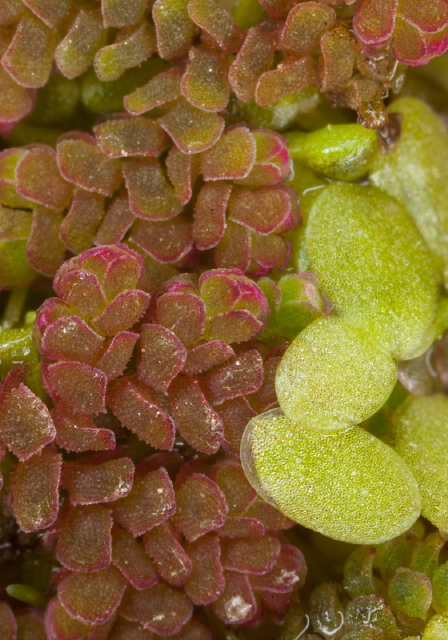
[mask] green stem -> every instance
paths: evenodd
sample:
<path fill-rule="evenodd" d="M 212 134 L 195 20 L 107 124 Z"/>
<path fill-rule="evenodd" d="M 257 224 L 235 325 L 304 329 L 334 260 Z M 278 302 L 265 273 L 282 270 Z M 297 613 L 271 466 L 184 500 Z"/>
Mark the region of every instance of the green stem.
<path fill-rule="evenodd" d="M 13 327 L 19 324 L 21 318 L 28 292 L 29 288 L 28 286 L 11 290 L 9 297 L 1 322 L 1 327 L 8 329 Z"/>

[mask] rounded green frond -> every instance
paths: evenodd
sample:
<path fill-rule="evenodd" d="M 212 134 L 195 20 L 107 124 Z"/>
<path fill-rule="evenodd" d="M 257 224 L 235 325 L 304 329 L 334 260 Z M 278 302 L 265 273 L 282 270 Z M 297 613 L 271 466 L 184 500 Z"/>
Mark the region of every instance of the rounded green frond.
<path fill-rule="evenodd" d="M 392 391 L 396 381 L 397 366 L 392 357 L 381 351 L 372 343 L 368 342 L 344 320 L 336 317 L 325 317 L 315 321 L 300 333 L 287 350 L 277 370 L 276 379 L 276 390 L 279 404 L 291 421 L 321 430 L 340 430 L 359 423 L 371 416 L 384 404 Z"/>
<path fill-rule="evenodd" d="M 356 427 L 334 434 L 326 434 L 293 424 L 277 409 L 253 418 L 246 429 L 242 440 L 241 457 L 244 470 L 253 487 L 269 502 L 290 518 L 306 527 L 333 538 L 351 543 L 376 544 L 392 538 L 407 530 L 418 517 L 420 509 L 420 496 L 417 484 L 407 464 L 388 446 L 361 428 Z"/>
<path fill-rule="evenodd" d="M 410 359 L 423 353 L 430 345 L 434 336 L 434 324 L 437 296 L 437 283 L 430 254 L 412 219 L 398 202 L 375 188 L 351 184 L 333 184 L 320 192 L 311 209 L 306 232 L 306 243 L 313 272 L 318 276 L 323 290 L 329 297 L 337 313 L 362 332 L 379 348 L 388 352 L 397 359 Z"/>

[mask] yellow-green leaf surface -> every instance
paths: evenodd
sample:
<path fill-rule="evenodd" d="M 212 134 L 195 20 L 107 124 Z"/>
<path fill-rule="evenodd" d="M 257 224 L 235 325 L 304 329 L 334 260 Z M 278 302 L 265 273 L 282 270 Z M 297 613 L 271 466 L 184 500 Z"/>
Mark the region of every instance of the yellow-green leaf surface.
<path fill-rule="evenodd" d="M 448 397 L 440 395 L 417 397 L 413 398 L 403 410 L 398 421 L 396 433 L 396 450 L 407 462 L 418 482 L 422 497 L 422 514 L 436 526 L 448 533 Z"/>
<path fill-rule="evenodd" d="M 328 430 L 344 429 L 366 419 L 380 409 L 391 393 L 396 381 L 397 366 L 392 357 L 376 348 L 342 319 L 334 317 L 324 317 L 313 322 L 298 335 L 287 350 L 277 370 L 275 385 L 279 404 L 289 418 L 300 425 Z"/>
<path fill-rule="evenodd" d="M 417 484 L 408 466 L 392 449 L 363 429 L 356 427 L 333 434 L 327 434 L 311 429 L 304 429 L 292 424 L 278 408 L 251 419 L 243 437 L 241 451 L 242 464 L 249 481 L 262 497 L 289 517 L 302 525 L 332 538 L 352 543 L 376 544 L 395 537 L 407 530 L 418 517 L 420 510 L 420 496 Z"/>
<path fill-rule="evenodd" d="M 334 125 L 330 124 L 323 128 L 306 134 L 299 132 L 286 133 L 286 137 L 290 144 L 290 153 L 292 157 L 306 163 L 312 169 L 333 179 L 340 180 L 355 180 L 366 174 L 378 150 L 377 134 L 375 130 L 365 128 L 358 124 L 348 124 Z"/>
<path fill-rule="evenodd" d="M 434 615 L 430 620 L 426 626 L 421 640 L 448 640 L 448 616 L 444 615 Z"/>
<path fill-rule="evenodd" d="M 400 136 L 398 141 L 390 147 L 389 152 L 378 154 L 374 162 L 370 176 L 371 182 L 403 203 L 414 219 L 435 258 L 440 271 L 444 276 L 445 283 L 448 283 L 448 134 L 445 124 L 427 104 L 415 98 L 402 98 L 392 103 L 389 112 L 402 114 Z"/>
<path fill-rule="evenodd" d="M 323 290 L 329 297 L 337 313 L 365 334 L 377 347 L 390 353 L 397 359 L 410 359 L 423 353 L 431 344 L 434 334 L 434 324 L 437 296 L 437 281 L 429 251 L 406 210 L 394 199 L 373 187 L 350 184 L 333 184 L 320 192 L 311 209 L 306 231 L 306 241 L 312 272 L 317 274 Z"/>

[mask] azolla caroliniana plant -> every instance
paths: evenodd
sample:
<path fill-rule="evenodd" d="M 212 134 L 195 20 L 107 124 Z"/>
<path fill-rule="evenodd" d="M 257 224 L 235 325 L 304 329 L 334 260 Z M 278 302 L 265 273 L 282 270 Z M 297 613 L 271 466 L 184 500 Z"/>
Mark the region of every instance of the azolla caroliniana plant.
<path fill-rule="evenodd" d="M 0 638 L 7 640 L 296 640 L 444 640 L 448 635 L 446 556 L 448 481 L 447 317 L 448 249 L 448 60 L 448 3 L 444 0 L 423 3 L 410 0 L 154 0 L 9 0 L 0 4 L 0 301 L 2 308 L 0 339 Z"/>

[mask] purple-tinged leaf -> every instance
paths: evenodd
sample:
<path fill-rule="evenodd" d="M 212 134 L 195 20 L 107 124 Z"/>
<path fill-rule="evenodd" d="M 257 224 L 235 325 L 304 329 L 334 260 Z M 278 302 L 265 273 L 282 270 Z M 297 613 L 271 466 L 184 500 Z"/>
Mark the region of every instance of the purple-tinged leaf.
<path fill-rule="evenodd" d="M 158 157 L 166 148 L 168 143 L 168 139 L 165 133 L 157 123 L 144 117 L 133 117 L 126 116 L 115 119 L 110 119 L 98 125 L 93 129 L 100 149 L 109 157 L 114 158 L 143 156 L 154 157 Z"/>
<path fill-rule="evenodd" d="M 261 129 L 251 131 L 256 143 L 256 158 L 254 166 L 248 176 L 244 179 L 238 180 L 238 184 L 253 186 L 273 186 L 291 178 L 292 174 L 292 161 L 288 151 L 288 143 L 285 138 L 273 131 Z"/>
<path fill-rule="evenodd" d="M 280 18 L 284 18 L 289 12 L 296 4 L 296 0 L 260 0 L 260 4 L 262 7 L 270 17 L 276 19 Z"/>
<path fill-rule="evenodd" d="M 365 45 L 371 45 L 378 46 L 385 45 L 392 36 L 394 31 L 396 14 L 398 6 L 398 0 L 367 0 L 362 0 L 356 11 L 353 20 L 353 26 L 356 37 L 359 41 Z"/>
<path fill-rule="evenodd" d="M 59 69 L 67 78 L 72 79 L 79 76 L 87 70 L 93 62 L 96 53 L 106 41 L 106 32 L 103 28 L 102 16 L 100 12 L 97 8 L 87 7 L 80 10 L 68 32 L 58 45 L 55 52 L 55 60 Z"/>
<path fill-rule="evenodd" d="M 283 346 L 278 348 L 274 348 L 267 356 L 264 361 L 264 378 L 263 383 L 259 390 L 254 394 L 251 395 L 250 400 L 253 407 L 260 413 L 264 412 L 278 405 L 275 387 L 275 377 L 277 368 L 282 358 L 285 349 Z"/>
<path fill-rule="evenodd" d="M 18 22 L 24 12 L 24 8 L 23 3 L 19 0 L 9 0 L 8 3 L 2 3 L 0 6 L 0 25 L 4 26 Z"/>
<path fill-rule="evenodd" d="M 119 332 L 128 330 L 143 316 L 148 306 L 150 298 L 150 294 L 138 289 L 126 289 L 117 295 L 101 314 L 91 320 L 92 326 L 101 334 L 108 336 L 112 336 Z"/>
<path fill-rule="evenodd" d="M 70 316 L 66 315 L 56 320 L 46 328 L 39 348 L 46 357 L 53 360 L 71 360 L 91 364 L 95 359 L 105 339 L 90 328 L 85 321 L 78 316 Z"/>
<path fill-rule="evenodd" d="M 89 627 L 83 623 L 70 617 L 57 598 L 53 598 L 48 605 L 46 610 L 45 623 L 46 629 L 50 640 L 84 640 L 88 632 Z"/>
<path fill-rule="evenodd" d="M 279 559 L 281 546 L 277 538 L 265 535 L 260 537 L 252 538 L 243 538 L 232 540 L 225 540 L 222 544 L 222 564 L 225 569 L 235 571 L 241 573 L 248 573 L 258 575 L 266 574 L 273 569 Z"/>
<path fill-rule="evenodd" d="M 208 534 L 193 542 L 186 545 L 186 549 L 192 561 L 192 569 L 185 585 L 185 591 L 195 605 L 208 605 L 215 601 L 222 593 L 224 589 L 224 575 L 220 559 L 221 551 L 219 538 L 213 534 Z"/>
<path fill-rule="evenodd" d="M 198 346 L 188 351 L 186 360 L 183 371 L 185 374 L 194 376 L 203 373 L 216 366 L 223 364 L 232 358 L 235 354 L 233 350 L 228 343 L 220 340 L 214 340 Z"/>
<path fill-rule="evenodd" d="M 153 18 L 156 29 L 157 41 L 157 47 L 160 57 L 168 60 L 185 56 L 189 51 L 193 38 L 197 31 L 196 27 L 190 18 L 187 11 L 188 0 L 156 0 L 153 6 L 152 13 Z"/>
<path fill-rule="evenodd" d="M 248 507 L 254 502 L 257 497 L 257 493 L 249 483 L 240 464 L 235 460 L 229 459 L 225 459 L 216 464 L 213 470 L 213 478 L 223 492 L 225 497 L 228 508 L 230 514 L 245 512 Z"/>
<path fill-rule="evenodd" d="M 144 324 L 141 331 L 140 354 L 137 369 L 140 379 L 153 388 L 159 391 L 166 391 L 172 381 L 182 369 L 184 365 L 186 357 L 186 350 L 179 338 L 170 330 L 160 325 Z"/>
<path fill-rule="evenodd" d="M 215 532 L 221 537 L 236 538 L 264 536 L 265 531 L 263 525 L 256 519 L 243 516 L 236 516 L 234 517 L 228 517 L 222 527 Z"/>
<path fill-rule="evenodd" d="M 147 0 L 101 0 L 101 5 L 104 23 L 104 27 L 120 27 L 131 26 L 137 23 L 142 19 L 147 8 Z"/>
<path fill-rule="evenodd" d="M 72 0 L 23 0 L 24 5 L 29 8 L 32 12 L 50 28 L 53 29 L 68 16 L 73 7 Z"/>
<path fill-rule="evenodd" d="M 51 387 L 60 399 L 68 405 L 70 409 L 76 413 L 89 414 L 94 414 L 106 411 L 105 400 L 107 378 L 103 372 L 93 367 L 82 363 L 65 361 L 61 361 L 48 366 L 48 375 Z"/>
<path fill-rule="evenodd" d="M 243 101 L 247 101 L 254 98 L 257 84 L 259 77 L 270 69 L 274 60 L 275 46 L 275 39 L 273 34 L 260 26 L 250 28 L 242 46 L 236 56 L 229 70 L 229 81 L 233 90 L 238 98 Z"/>
<path fill-rule="evenodd" d="M 285 516 L 275 508 L 260 498 L 259 498 L 251 505 L 250 505 L 245 515 L 252 517 L 258 520 L 262 523 L 266 530 L 271 531 L 279 531 L 289 529 L 294 526 L 294 522 Z"/>
<path fill-rule="evenodd" d="M 108 638 L 108 640 L 153 640 L 153 635 L 148 629 L 144 629 L 139 623 L 134 623 L 120 618 L 112 629 L 112 633 Z"/>
<path fill-rule="evenodd" d="M 224 524 L 227 514 L 227 506 L 224 495 L 215 482 L 203 474 L 195 473 L 185 480 L 176 493 L 177 510 L 173 518 L 175 525 L 184 534 L 188 541 L 192 542 L 208 532 L 216 530 Z"/>
<path fill-rule="evenodd" d="M 295 93 L 301 89 L 313 84 L 317 84 L 317 78 L 313 60 L 310 56 L 306 56 L 299 58 L 287 58 L 274 70 L 263 73 L 259 78 L 256 89 L 256 101 L 259 106 L 271 106 L 276 102 L 282 98 Z"/>
<path fill-rule="evenodd" d="M 214 147 L 201 156 L 201 171 L 205 181 L 214 180 L 234 180 L 244 178 L 248 176 L 254 164 L 256 156 L 256 150 L 255 139 L 247 127 L 239 126 L 230 129 L 225 132 Z"/>
<path fill-rule="evenodd" d="M 43 450 L 25 462 L 19 464 L 14 472 L 11 483 L 11 491 L 13 506 L 13 512 L 19 526 L 24 532 L 32 532 L 48 528 L 56 520 L 59 504 L 59 485 L 61 472 L 62 456 L 49 447 Z"/>
<path fill-rule="evenodd" d="M 99 313 L 104 307 L 106 302 L 104 294 L 98 279 L 94 274 L 82 269 L 76 268 L 75 263 L 68 261 L 60 268 L 55 277 L 53 283 L 53 287 L 58 296 L 64 299 L 71 305 L 80 311 L 83 316 L 91 317 Z"/>
<path fill-rule="evenodd" d="M 207 381 L 208 387 L 216 404 L 220 404 L 226 401 L 255 392 L 259 389 L 263 381 L 263 362 L 258 350 L 253 349 L 237 355 L 229 362 L 214 370 L 207 375 Z"/>
<path fill-rule="evenodd" d="M 115 335 L 110 341 L 101 357 L 96 363 L 96 367 L 102 370 L 106 375 L 109 380 L 113 379 L 123 374 L 132 355 L 135 345 L 140 337 L 139 334 L 126 331 L 122 331 Z"/>
<path fill-rule="evenodd" d="M 150 80 L 147 84 L 140 87 L 124 98 L 124 105 L 127 111 L 133 115 L 139 115 L 158 107 L 162 106 L 175 100 L 181 96 L 180 87 L 181 77 L 181 73 L 177 68 L 173 68 L 159 74 Z"/>
<path fill-rule="evenodd" d="M 53 149 L 44 145 L 32 148 L 25 153 L 16 165 L 16 189 L 21 196 L 55 211 L 60 211 L 65 207 L 72 193 L 72 186 L 63 179 L 60 175 L 56 160 L 56 154 Z"/>
<path fill-rule="evenodd" d="M 65 488 L 69 491 L 71 503 L 75 505 L 89 505 L 114 501 L 128 495 L 132 488 L 134 473 L 134 465 L 130 458 L 123 457 L 118 459 L 108 461 L 101 464 L 70 464 L 65 466 L 63 478 Z"/>
<path fill-rule="evenodd" d="M 86 640 L 110 640 L 110 634 L 117 618 L 117 614 L 115 614 L 104 623 L 100 625 L 90 628 L 89 632 L 87 636 Z"/>
<path fill-rule="evenodd" d="M 140 543 L 136 541 L 132 535 L 122 529 L 117 528 L 113 530 L 112 557 L 112 562 L 135 589 L 140 590 L 147 589 L 157 583 L 160 580 L 155 564 L 147 554 Z"/>
<path fill-rule="evenodd" d="M 134 221 L 135 217 L 130 210 L 127 193 L 124 191 L 113 200 L 101 222 L 94 240 L 94 245 L 106 245 L 121 242 Z"/>
<path fill-rule="evenodd" d="M 214 260 L 216 266 L 222 268 L 238 268 L 245 273 L 249 269 L 251 254 L 251 238 L 248 229 L 238 224 L 229 221 L 224 235 L 215 249 Z"/>
<path fill-rule="evenodd" d="M 0 441 L 6 445 L 21 461 L 27 460 L 55 439 L 56 431 L 50 413 L 44 403 L 23 383 L 17 388 L 12 389 L 5 397 L 1 405 L 0 418 Z"/>
<path fill-rule="evenodd" d="M 104 197 L 98 194 L 85 191 L 85 190 L 77 188 L 74 192 L 74 196 L 68 213 L 62 222 L 60 230 L 60 237 L 64 244 L 73 253 L 78 254 L 90 248 L 94 240 L 98 228 L 104 213 Z"/>
<path fill-rule="evenodd" d="M 319 42 L 322 35 L 333 27 L 336 21 L 336 15 L 335 10 L 326 4 L 314 1 L 308 2 L 296 5 L 290 12 L 283 27 L 280 37 L 279 48 L 293 53 L 302 55 L 312 51 L 319 46 Z"/>
<path fill-rule="evenodd" d="M 155 260 L 162 264 L 170 264 L 179 262 L 182 259 L 191 251 L 193 244 L 192 226 L 190 220 L 182 214 L 173 219 L 162 222 L 150 222 L 141 220 L 137 220 L 132 229 L 132 234 L 130 238 L 133 242 Z"/>
<path fill-rule="evenodd" d="M 354 73 L 357 56 L 357 48 L 350 31 L 343 26 L 335 28 L 323 35 L 321 39 L 320 46 L 322 53 L 322 60 L 320 72 L 320 83 L 322 91 L 328 92 L 337 91 L 348 84 Z"/>
<path fill-rule="evenodd" d="M 72 507 L 62 526 L 56 546 L 56 557 L 63 567 L 75 572 L 88 573 L 99 571 L 109 566 L 112 556 L 112 540 L 111 536 L 112 522 L 111 511 L 99 505 Z"/>
<path fill-rule="evenodd" d="M 297 547 L 287 544 L 282 544 L 279 558 L 273 569 L 269 572 L 263 575 L 259 575 L 255 576 L 251 579 L 252 585 L 256 590 L 265 590 L 280 593 L 289 593 L 294 588 L 303 586 L 306 578 L 307 570 L 306 562 L 302 553 Z"/>
<path fill-rule="evenodd" d="M 172 417 L 179 432 L 189 445 L 201 453 L 211 455 L 217 451 L 222 443 L 223 435 L 222 421 L 217 413 L 207 401 L 201 389 L 198 381 L 185 376 L 178 376 L 169 389 L 170 408 Z"/>
<path fill-rule="evenodd" d="M 108 300 L 116 296 L 125 289 L 144 288 L 143 285 L 146 276 L 145 271 L 145 264 L 143 258 L 135 251 L 131 249 L 126 245 L 114 245 L 116 246 L 94 248 L 84 254 L 84 256 L 90 255 L 93 257 L 105 257 L 105 268 L 103 272 L 103 288 Z"/>
<path fill-rule="evenodd" d="M 206 334 L 208 339 L 213 340 L 224 340 L 229 343 L 236 343 L 245 342 L 253 338 L 261 332 L 263 328 L 263 323 L 259 320 L 249 311 L 245 309 L 234 309 L 225 313 L 214 316 L 208 320 Z"/>
<path fill-rule="evenodd" d="M 172 147 L 169 151 L 165 161 L 168 176 L 170 181 L 174 188 L 177 197 L 182 205 L 188 204 L 192 196 L 192 186 L 197 176 L 197 164 L 194 156 L 190 156 L 181 152 L 176 147 Z"/>
<path fill-rule="evenodd" d="M 136 434 L 139 439 L 158 449 L 171 450 L 174 444 L 175 430 L 172 418 L 162 409 L 158 406 L 154 393 L 147 387 L 141 383 L 139 384 L 127 378 L 123 378 L 110 382 L 107 399 L 108 405 L 124 427 Z"/>
<path fill-rule="evenodd" d="M 115 567 L 111 566 L 103 570 L 89 574 L 72 573 L 62 580 L 58 588 L 58 595 L 61 603 L 70 616 L 88 625 L 98 625 L 107 621 L 114 613 L 121 601 L 126 585 L 126 580 Z"/>
<path fill-rule="evenodd" d="M 239 457 L 241 439 L 244 431 L 248 423 L 257 413 L 250 405 L 246 398 L 240 397 L 233 400 L 228 401 L 218 407 L 218 411 L 222 419 L 224 427 L 224 440 L 222 445 L 225 451 L 231 455 Z"/>
<path fill-rule="evenodd" d="M 219 138 L 224 128 L 224 119 L 219 115 L 213 112 L 206 112 L 198 109 L 185 100 L 179 100 L 170 111 L 160 118 L 159 122 L 163 128 L 168 134 L 179 149 L 184 153 L 198 153 L 206 150 L 213 146 Z"/>
<path fill-rule="evenodd" d="M 196 47 L 189 50 L 189 63 L 182 78 L 181 85 L 181 93 L 188 102 L 201 110 L 214 112 L 224 110 L 227 104 L 230 96 L 230 88 L 227 79 L 227 72 L 225 59 L 222 55 L 215 51 L 206 48 Z"/>
<path fill-rule="evenodd" d="M 213 640 L 210 630 L 200 622 L 194 619 L 187 622 L 187 623 L 178 634 L 170 636 L 171 640 Z"/>
<path fill-rule="evenodd" d="M 243 37 L 241 30 L 229 11 L 225 10 L 219 3 L 214 0 L 191 0 L 188 4 L 188 12 L 190 17 L 195 23 L 199 27 L 216 42 L 220 48 L 226 51 L 237 51 L 241 44 Z"/>
<path fill-rule="evenodd" d="M 0 602 L 0 628 L 2 631 L 2 640 L 16 640 L 17 626 L 16 619 L 14 614 L 12 610 L 6 602 Z"/>
<path fill-rule="evenodd" d="M 195 204 L 193 226 L 193 234 L 196 246 L 200 250 L 207 250 L 216 246 L 223 237 L 226 227 L 226 216 L 227 206 L 232 189 L 232 185 L 225 182 L 219 183 L 205 184 L 200 191 Z"/>
<path fill-rule="evenodd" d="M 182 207 L 173 189 L 166 179 L 160 163 L 152 159 L 131 160 L 123 165 L 123 172 L 128 192 L 130 209 L 134 215 L 145 220 L 158 221 L 167 220 L 178 215 L 181 211 Z"/>
<path fill-rule="evenodd" d="M 34 91 L 23 87 L 17 84 L 9 74 L 2 68 L 0 68 L 0 123 L 2 127 L 12 126 L 31 112 L 35 103 L 35 95 Z"/>
<path fill-rule="evenodd" d="M 89 416 L 85 416 L 73 414 L 64 406 L 57 404 L 51 413 L 56 429 L 56 444 L 67 451 L 79 453 L 89 451 L 105 451 L 115 449 L 116 443 L 115 434 L 110 430 L 96 427 L 97 426 Z"/>
<path fill-rule="evenodd" d="M 94 69 L 99 79 L 103 82 L 114 81 L 121 77 L 126 70 L 140 65 L 153 55 L 156 49 L 155 34 L 154 27 L 145 21 L 134 28 L 124 28 L 122 32 L 118 32 L 115 43 L 105 46 L 97 52 L 94 61 Z"/>
<path fill-rule="evenodd" d="M 146 551 L 156 564 L 161 577 L 170 584 L 176 587 L 181 587 L 185 582 L 190 573 L 192 564 L 190 559 L 179 540 L 180 536 L 175 537 L 172 527 L 167 523 L 163 523 L 144 534 L 143 541 Z"/>
<path fill-rule="evenodd" d="M 126 620 L 140 622 L 146 629 L 163 636 L 170 635 L 179 632 L 192 616 L 193 608 L 191 601 L 185 594 L 175 590 L 163 583 L 159 583 L 149 589 L 142 591 L 128 592 L 121 608 L 121 613 Z"/>
<path fill-rule="evenodd" d="M 205 308 L 201 298 L 197 295 L 187 292 L 173 292 L 163 293 L 157 300 L 155 314 L 155 321 L 159 324 L 173 331 L 183 343 L 187 348 L 201 339 L 205 326 Z"/>
<path fill-rule="evenodd" d="M 120 185 L 122 179 L 120 162 L 116 159 L 109 158 L 102 153 L 92 137 L 91 141 L 79 139 L 64 139 L 59 142 L 57 148 L 57 157 L 59 169 L 63 177 L 70 182 L 88 191 L 92 191 L 110 197 Z"/>
<path fill-rule="evenodd" d="M 227 311 L 235 306 L 239 301 L 241 296 L 239 276 L 243 276 L 243 273 L 238 269 L 215 269 L 204 272 L 199 279 L 199 288 L 200 294 L 205 304 L 208 317 Z"/>
<path fill-rule="evenodd" d="M 51 70 L 56 34 L 37 18 L 28 12 L 20 21 L 16 29 L 15 34 L 9 46 L 2 59 L 3 66 L 17 83 L 24 87 L 35 88 L 43 86 L 47 83 Z"/>
<path fill-rule="evenodd" d="M 252 620 L 257 617 L 258 611 L 257 604 L 255 599 L 247 576 L 233 572 L 225 572 L 225 585 L 223 593 L 220 597 L 212 606 L 215 615 L 226 624 L 239 625 L 247 624 Z"/>
<path fill-rule="evenodd" d="M 289 260 L 291 253 L 291 245 L 288 239 L 274 235 L 262 236 L 254 234 L 252 241 L 252 256 L 253 260 L 250 269 L 254 276 L 261 276 L 265 275 L 274 269 L 279 270 L 285 267 Z"/>
<path fill-rule="evenodd" d="M 176 509 L 175 495 L 171 481 L 165 469 L 160 468 L 134 480 L 133 487 L 129 495 L 113 505 L 115 520 L 128 531 L 135 536 L 139 536 L 168 519 L 172 516 Z"/>
<path fill-rule="evenodd" d="M 29 261 L 33 268 L 40 273 L 48 277 L 53 277 L 64 261 L 66 249 L 59 237 L 59 231 L 63 218 L 61 213 L 50 210 L 40 206 L 36 206 L 33 211 L 33 218 L 31 232 L 29 236 L 26 248 L 26 254 Z"/>

